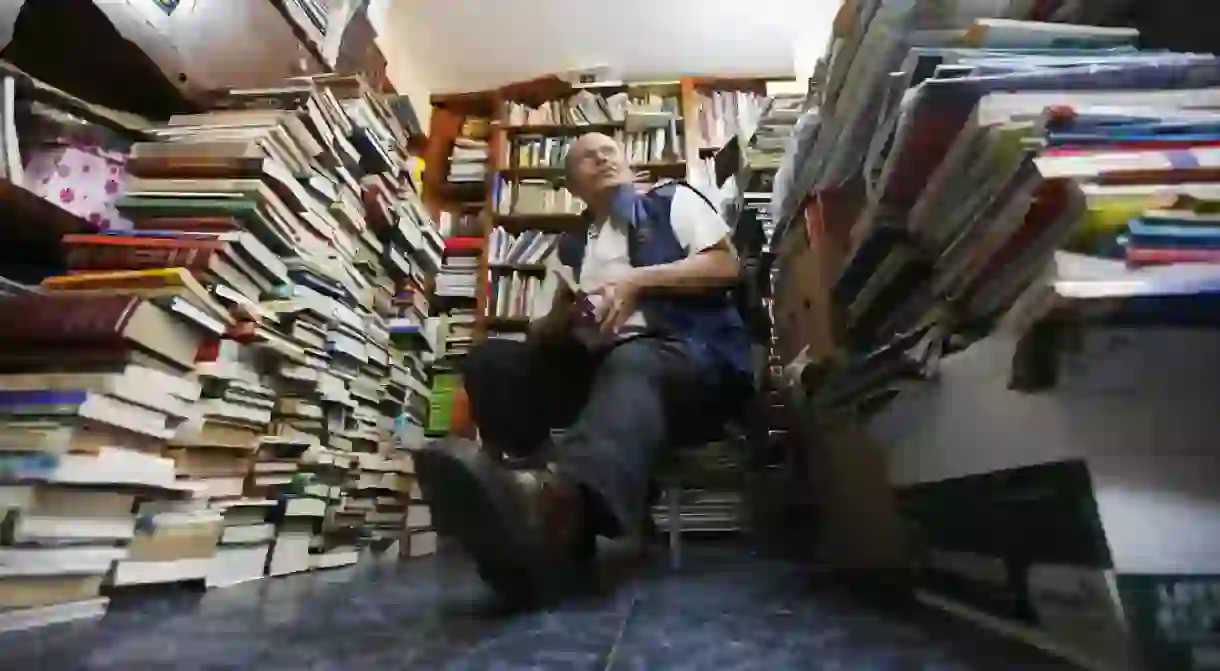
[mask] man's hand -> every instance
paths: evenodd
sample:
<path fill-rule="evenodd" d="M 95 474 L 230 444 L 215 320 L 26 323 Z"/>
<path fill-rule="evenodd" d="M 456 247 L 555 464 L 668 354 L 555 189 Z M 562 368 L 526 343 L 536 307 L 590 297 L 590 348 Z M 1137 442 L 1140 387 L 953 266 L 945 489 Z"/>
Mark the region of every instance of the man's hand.
<path fill-rule="evenodd" d="M 630 273 L 590 292 L 590 296 L 597 296 L 601 299 L 597 311 L 597 318 L 602 331 L 608 334 L 612 334 L 618 331 L 636 311 L 642 286 L 636 279 L 636 273 Z"/>

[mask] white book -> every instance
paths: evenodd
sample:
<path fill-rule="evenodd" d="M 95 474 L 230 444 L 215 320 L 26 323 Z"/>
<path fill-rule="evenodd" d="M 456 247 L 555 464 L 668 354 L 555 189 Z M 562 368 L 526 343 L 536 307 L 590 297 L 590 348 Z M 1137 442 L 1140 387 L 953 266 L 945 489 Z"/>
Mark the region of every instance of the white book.
<path fill-rule="evenodd" d="M 117 561 L 108 584 L 116 587 L 181 582 L 204 579 L 214 558 L 196 558 L 167 561 Z"/>
<path fill-rule="evenodd" d="M 57 542 L 108 541 L 129 541 L 135 536 L 135 517 L 112 518 L 60 517 L 34 516 L 16 514 L 7 534 L 2 533 L 13 545 L 36 544 L 52 544 Z"/>
<path fill-rule="evenodd" d="M 289 498 L 285 504 L 284 517 L 321 517 L 325 516 L 326 508 L 326 501 L 320 498 L 306 497 Z"/>
<path fill-rule="evenodd" d="M 432 521 L 430 509 L 427 505 L 413 505 L 408 508 L 406 519 L 406 525 L 408 529 L 426 529 L 432 526 Z"/>
<path fill-rule="evenodd" d="M 160 439 L 166 439 L 174 433 L 167 426 L 167 415 L 114 397 L 94 392 L 74 393 L 79 390 L 69 390 L 45 395 L 42 401 L 37 403 L 34 396 L 29 397 L 31 404 L 24 404 L 20 397 L 21 391 L 6 392 L 8 401 L 0 411 L 0 416 L 17 418 L 34 417 L 78 417 Z M 24 390 L 33 393 L 40 390 Z"/>
<path fill-rule="evenodd" d="M 125 559 L 128 554 L 127 548 L 98 546 L 39 548 L 0 548 L 0 577 L 78 575 L 101 575 L 107 573 L 114 562 Z"/>
<path fill-rule="evenodd" d="M 359 551 L 353 548 L 346 550 L 339 550 L 318 554 L 314 554 L 310 556 L 312 568 L 319 570 L 343 567 L 353 565 L 357 563 L 359 559 Z"/>
<path fill-rule="evenodd" d="M 109 602 L 109 598 L 99 598 L 90 600 L 58 604 L 42 607 L 14 610 L 0 611 L 0 632 L 10 632 L 28 630 L 56 624 L 100 618 L 104 616 Z"/>
<path fill-rule="evenodd" d="M 205 499 L 222 499 L 239 497 L 243 494 L 244 482 L 244 477 L 238 476 L 234 477 L 220 477 L 198 478 L 179 481 L 190 487 L 197 493 L 197 497 Z"/>
<path fill-rule="evenodd" d="M 231 526 L 225 528 L 220 543 L 224 545 L 235 544 L 255 544 L 269 542 L 275 538 L 275 526 L 271 524 L 255 524 L 253 525 Z"/>
<path fill-rule="evenodd" d="M 287 575 L 307 571 L 313 566 L 308 552 L 313 534 L 293 532 L 282 532 L 277 538 L 272 550 L 267 573 L 273 576 Z"/>
<path fill-rule="evenodd" d="M 177 490 L 182 488 L 176 483 L 174 460 L 153 455 L 119 448 L 103 447 L 95 454 L 0 453 L 0 481 L 34 481 L 60 484 L 133 486 Z"/>
<path fill-rule="evenodd" d="M 408 542 L 409 557 L 418 557 L 431 555 L 437 553 L 437 544 L 438 540 L 436 532 L 427 531 L 425 532 L 418 532 L 410 534 Z"/>
<path fill-rule="evenodd" d="M 210 562 L 205 579 L 208 588 L 226 587 L 263 578 L 267 560 L 271 550 L 271 545 L 235 545 L 237 546 L 219 547 L 216 555 Z"/>

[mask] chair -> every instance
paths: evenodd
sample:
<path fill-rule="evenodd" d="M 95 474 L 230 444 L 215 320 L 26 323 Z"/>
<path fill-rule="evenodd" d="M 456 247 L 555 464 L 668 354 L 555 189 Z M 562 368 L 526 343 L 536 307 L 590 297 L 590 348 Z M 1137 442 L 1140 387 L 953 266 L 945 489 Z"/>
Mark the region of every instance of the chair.
<path fill-rule="evenodd" d="M 718 454 L 711 450 L 716 446 L 740 445 L 745 442 L 745 435 L 735 423 L 713 427 L 703 427 L 703 431 L 685 435 L 685 440 L 672 441 L 672 448 L 660 458 L 656 471 L 666 511 L 666 528 L 671 568 L 675 570 L 681 568 L 682 552 L 681 544 L 684 485 L 697 478 L 702 478 L 704 488 L 719 476 L 725 485 L 733 475 L 740 474 L 745 460 L 727 464 L 728 478 L 724 478 L 724 472 L 716 473 L 714 462 L 718 457 L 721 462 L 719 466 L 724 467 L 728 452 L 722 451 Z M 704 504 L 706 512 L 718 504 Z M 720 415 L 709 414 L 710 417 L 724 417 Z M 740 483 L 733 482 L 734 487 Z"/>

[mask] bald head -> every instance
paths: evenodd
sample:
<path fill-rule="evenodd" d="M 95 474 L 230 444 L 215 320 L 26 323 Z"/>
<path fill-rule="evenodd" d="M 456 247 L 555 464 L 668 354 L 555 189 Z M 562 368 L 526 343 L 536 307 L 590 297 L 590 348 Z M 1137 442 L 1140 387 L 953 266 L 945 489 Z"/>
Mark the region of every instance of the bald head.
<path fill-rule="evenodd" d="M 579 137 L 566 154 L 564 164 L 568 191 L 587 202 L 596 200 L 599 194 L 632 181 L 631 171 L 626 161 L 625 153 L 619 143 L 611 137 L 601 133 L 588 133 Z"/>

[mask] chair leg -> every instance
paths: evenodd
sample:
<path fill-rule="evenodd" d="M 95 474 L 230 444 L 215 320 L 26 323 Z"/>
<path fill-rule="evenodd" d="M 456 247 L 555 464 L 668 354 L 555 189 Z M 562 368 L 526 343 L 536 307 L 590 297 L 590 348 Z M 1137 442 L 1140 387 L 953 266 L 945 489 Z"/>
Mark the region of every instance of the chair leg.
<path fill-rule="evenodd" d="M 668 530 L 671 568 L 675 570 L 679 569 L 681 564 L 681 508 L 680 504 L 681 486 L 676 481 L 668 484 L 666 491 L 667 520 Z"/>

